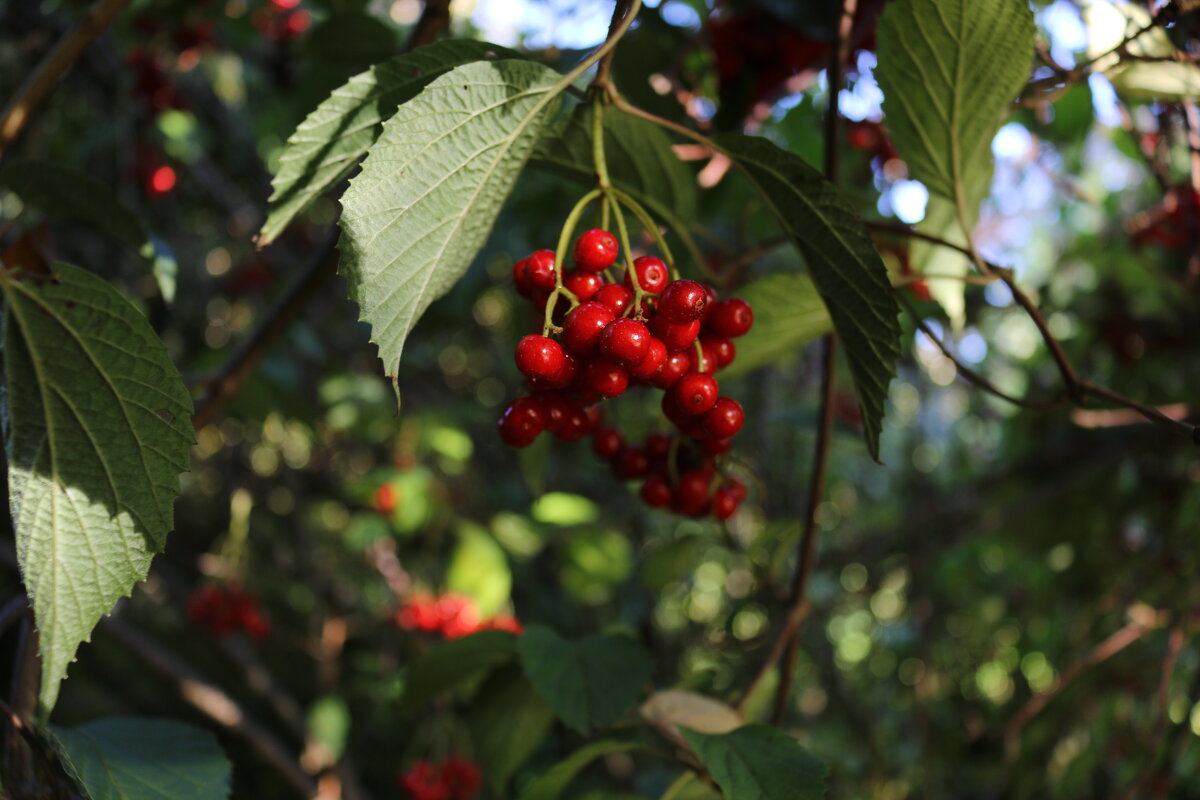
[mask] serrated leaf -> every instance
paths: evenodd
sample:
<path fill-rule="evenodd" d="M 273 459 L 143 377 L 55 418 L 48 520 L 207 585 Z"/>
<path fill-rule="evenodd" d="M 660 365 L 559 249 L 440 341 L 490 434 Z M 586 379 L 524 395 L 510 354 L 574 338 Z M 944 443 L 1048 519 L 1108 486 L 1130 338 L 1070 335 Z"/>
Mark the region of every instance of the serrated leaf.
<path fill-rule="evenodd" d="M 605 158 L 613 183 L 639 200 L 651 213 L 674 227 L 696 216 L 697 198 L 696 184 L 690 169 L 674 155 L 670 140 L 661 128 L 647 121 L 616 111 L 609 111 L 604 118 Z M 588 103 L 581 103 L 569 115 L 560 129 L 549 131 L 531 156 L 531 163 L 590 184 L 595 182 L 592 143 L 593 107 Z"/>
<path fill-rule="evenodd" d="M 542 131 L 559 104 L 561 75 L 540 65 L 514 59 L 463 65 L 437 78 L 391 117 L 343 199 L 340 272 L 349 283 L 351 296 L 361 307 L 361 319 L 369 323 L 387 374 L 395 380 L 405 338 L 425 309 L 454 285 L 486 241 L 498 213 Z"/>
<path fill-rule="evenodd" d="M 809 275 L 797 272 L 782 272 L 769 275 L 746 285 L 736 293 L 750 304 L 754 312 L 754 325 L 749 332 L 736 341 L 737 359 L 721 372 L 721 376 L 729 378 L 744 374 L 765 365 L 775 363 L 788 356 L 796 354 L 803 345 L 831 331 L 833 326 L 828 312 Z"/>
<path fill-rule="evenodd" d="M 575 641 L 567 641 L 546 626 L 534 625 L 527 628 L 520 640 L 519 648 L 525 673 L 539 693 L 554 711 L 567 725 L 584 734 L 614 724 L 640 696 L 651 672 L 651 662 L 644 649 L 630 637 L 617 634 L 594 635 Z"/>
<path fill-rule="evenodd" d="M 819 800 L 825 796 L 826 765 L 799 745 L 796 740 L 774 727 L 763 725 L 747 725 L 725 734 L 706 734 L 684 729 L 683 734 L 688 744 L 722 790 L 725 800 Z"/>
<path fill-rule="evenodd" d="M 484 683 L 468 715 L 468 725 L 471 730 L 475 753 L 483 773 L 497 797 L 510 796 L 504 789 L 512 775 L 536 750 L 553 723 L 554 713 L 518 668 L 514 666 L 496 672 Z"/>
<path fill-rule="evenodd" d="M 497 668 L 517 660 L 517 637 L 507 632 L 494 630 L 480 632 L 440 643 L 432 648 L 410 667 L 406 673 L 402 706 L 405 711 L 414 710 L 419 704 L 441 692 L 446 691 L 477 674 Z"/>
<path fill-rule="evenodd" d="M 635 742 L 606 739 L 587 744 L 553 766 L 539 777 L 528 784 L 519 796 L 519 800 L 557 800 L 575 776 L 594 760 L 602 756 L 643 747 Z"/>
<path fill-rule="evenodd" d="M 280 157 L 279 170 L 272 180 L 273 193 L 269 201 L 268 216 L 259 234 L 258 245 L 263 246 L 274 240 L 314 199 L 350 174 L 382 132 L 384 122 L 402 104 L 413 98 L 432 80 L 452 68 L 480 60 L 517 57 L 516 53 L 500 46 L 469 40 L 444 40 L 420 48 L 377 65 L 351 78 L 305 118 L 290 137 Z"/>
<path fill-rule="evenodd" d="M 173 721 L 132 718 L 108 718 L 71 729 L 54 728 L 53 732 L 90 800 L 222 800 L 230 794 L 231 765 L 214 736 L 205 730 Z"/>
<path fill-rule="evenodd" d="M 52 709 L 69 662 L 101 616 L 146 576 L 152 556 L 161 550 L 173 525 L 173 505 L 193 441 L 190 398 L 164 347 L 142 314 L 106 282 L 78 268 L 56 263 L 53 276 L 0 279 L 6 302 L 3 343 L 6 395 L 2 405 L 12 516 L 21 571 L 34 608 L 42 658 L 41 701 L 45 711 Z"/>
<path fill-rule="evenodd" d="M 886 397 L 899 354 L 899 311 L 885 268 L 866 228 L 840 193 L 809 164 L 762 138 L 728 134 L 716 140 L 754 184 L 800 252 L 842 343 L 858 395 L 867 447 L 871 457 L 877 459 Z"/>
<path fill-rule="evenodd" d="M 148 244 L 148 234 L 138 217 L 123 205 L 106 185 L 90 175 L 64 165 L 30 160 L 10 163 L 0 169 L 0 187 L 9 190 L 18 196 L 24 205 L 35 208 L 50 216 L 80 219 L 110 233 L 137 250 Z"/>
<path fill-rule="evenodd" d="M 878 66 L 875 74 L 884 93 L 883 110 L 897 150 L 907 164 L 911 176 L 925 184 L 931 192 L 953 200 L 967 228 L 977 219 L 980 203 L 989 190 L 993 164 L 990 145 L 1009 108 L 1030 75 L 1035 39 L 1035 25 L 1028 3 L 1005 0 L 897 0 L 888 5 L 878 24 Z"/>

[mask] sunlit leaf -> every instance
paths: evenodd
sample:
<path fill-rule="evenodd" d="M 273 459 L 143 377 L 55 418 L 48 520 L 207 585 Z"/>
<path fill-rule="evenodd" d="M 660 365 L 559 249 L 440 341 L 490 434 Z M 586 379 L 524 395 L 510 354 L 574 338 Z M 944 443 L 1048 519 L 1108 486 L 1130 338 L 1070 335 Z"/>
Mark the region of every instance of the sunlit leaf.
<path fill-rule="evenodd" d="M 728 733 L 708 734 L 685 729 L 683 735 L 690 747 L 721 788 L 726 800 L 819 800 L 825 796 L 826 765 L 799 745 L 795 739 L 776 728 L 764 725 L 746 725 Z"/>

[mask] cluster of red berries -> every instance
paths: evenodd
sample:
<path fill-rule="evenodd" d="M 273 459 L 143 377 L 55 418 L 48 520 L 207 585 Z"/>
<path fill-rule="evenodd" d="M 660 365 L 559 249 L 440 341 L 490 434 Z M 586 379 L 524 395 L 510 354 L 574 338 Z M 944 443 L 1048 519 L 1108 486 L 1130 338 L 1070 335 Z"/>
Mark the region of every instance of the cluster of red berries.
<path fill-rule="evenodd" d="M 262 613 L 257 596 L 233 584 L 205 584 L 194 591 L 188 602 L 187 614 L 192 623 L 206 628 L 215 636 L 226 636 L 240 628 L 253 639 L 263 639 L 271 632 L 271 623 Z"/>
<path fill-rule="evenodd" d="M 643 256 L 632 261 L 636 284 L 627 271 L 623 284 L 606 282 L 601 273 L 614 265 L 618 254 L 617 240 L 607 231 L 592 229 L 579 236 L 573 252 L 575 268 L 562 276 L 562 285 L 579 303 L 574 305 L 560 294 L 550 315 L 560 339 L 538 334 L 523 336 L 515 350 L 516 366 L 526 377 L 530 395 L 514 399 L 499 420 L 500 438 L 513 447 L 528 447 L 544 430 L 569 443 L 592 435 L 595 454 L 611 462 L 616 475 L 624 480 L 644 479 L 641 496 L 651 507 L 669 507 L 685 515 L 729 518 L 744 498 L 745 488 L 734 479 L 717 483 L 713 458 L 730 450 L 731 438 L 742 428 L 745 417 L 741 404 L 720 394 L 715 372 L 733 362 L 737 352 L 733 339 L 749 332 L 754 318 L 749 304 L 739 298 L 718 299 L 715 289 L 690 280 L 670 280 L 668 266 L 656 256 Z M 619 396 L 636 383 L 663 390 L 662 410 L 682 436 L 675 441 L 663 433 L 650 436 L 642 446 L 627 444 L 619 430 L 602 425 L 598 402 Z M 519 293 L 530 299 L 543 316 L 557 285 L 554 252 L 542 249 L 514 264 L 513 279 Z"/>
<path fill-rule="evenodd" d="M 438 765 L 427 759 L 418 759 L 404 772 L 396 776 L 396 782 L 411 800 L 469 800 L 477 794 L 482 782 L 482 774 L 477 764 L 468 758 L 451 754 Z"/>
<path fill-rule="evenodd" d="M 394 615 L 395 624 L 404 630 L 438 634 L 447 639 L 454 639 L 485 630 L 503 630 L 519 635 L 524 631 L 519 621 L 508 615 L 498 615 L 487 620 L 481 620 L 479 612 L 471 598 L 463 595 L 450 593 L 435 597 L 424 594 L 416 594 L 409 597 Z"/>

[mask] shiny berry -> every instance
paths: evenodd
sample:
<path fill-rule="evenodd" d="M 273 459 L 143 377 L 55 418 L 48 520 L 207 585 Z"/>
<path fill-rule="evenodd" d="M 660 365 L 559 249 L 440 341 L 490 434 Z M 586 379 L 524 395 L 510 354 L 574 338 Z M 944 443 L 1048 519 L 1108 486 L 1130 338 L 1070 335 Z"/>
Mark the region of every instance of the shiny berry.
<path fill-rule="evenodd" d="M 710 351 L 715 358 L 718 370 L 732 364 L 736 357 L 736 346 L 734 342 L 727 338 L 711 336 L 701 336 L 701 345 L 706 351 Z"/>
<path fill-rule="evenodd" d="M 556 392 L 551 391 L 538 395 L 538 399 L 542 406 L 545 416 L 545 430 L 555 434 L 562 428 L 573 407 L 572 403 Z"/>
<path fill-rule="evenodd" d="M 688 419 L 691 416 L 679 405 L 673 392 L 668 391 L 663 394 L 661 401 L 661 408 L 665 417 L 672 422 L 678 424 Z"/>
<path fill-rule="evenodd" d="M 572 353 L 563 351 L 563 362 L 561 367 L 548 381 L 551 387 L 555 389 L 562 389 L 567 387 L 575 378 L 579 370 L 579 365 L 578 361 Z"/>
<path fill-rule="evenodd" d="M 701 414 L 714 407 L 719 395 L 719 387 L 717 382 L 712 376 L 702 373 L 690 373 L 682 377 L 673 389 L 674 398 L 680 409 L 689 414 Z"/>
<path fill-rule="evenodd" d="M 658 314 L 670 323 L 681 324 L 700 319 L 703 315 L 708 299 L 704 286 L 694 281 L 684 279 L 670 282 L 663 291 L 659 301 Z"/>
<path fill-rule="evenodd" d="M 499 432 L 503 441 L 513 447 L 525 447 L 532 443 L 545 426 L 545 413 L 539 401 L 529 397 L 522 397 L 516 399 L 507 407 L 498 423 Z"/>
<path fill-rule="evenodd" d="M 554 264 L 556 259 L 553 251 L 543 249 L 535 252 L 528 257 L 527 272 L 532 288 L 552 291 L 556 285 Z"/>
<path fill-rule="evenodd" d="M 650 333 L 643 322 L 626 318 L 616 319 L 605 327 L 600 338 L 599 347 L 600 352 L 611 360 L 623 365 L 636 365 L 645 357 L 650 343 Z"/>
<path fill-rule="evenodd" d="M 707 437 L 701 440 L 701 446 L 704 452 L 711 456 L 721 455 L 727 452 L 731 449 L 732 443 L 731 439 L 725 438 L 715 438 Z"/>
<path fill-rule="evenodd" d="M 651 320 L 650 329 L 653 335 L 663 340 L 669 350 L 681 350 L 690 346 L 700 332 L 701 324 L 699 320 L 694 320 L 690 322 L 677 324 L 669 321 L 661 315 L 657 315 Z"/>
<path fill-rule="evenodd" d="M 709 435 L 717 439 L 726 439 L 733 436 L 744 426 L 744 410 L 739 402 L 729 397 L 719 397 L 713 406 L 704 415 L 704 426 Z"/>
<path fill-rule="evenodd" d="M 669 506 L 672 501 L 672 491 L 666 480 L 660 476 L 652 476 L 641 486 L 640 495 L 645 503 L 652 507 L 661 508 Z"/>
<path fill-rule="evenodd" d="M 734 514 L 740 504 L 741 500 L 737 498 L 735 494 L 726 488 L 720 488 L 714 494 L 711 503 L 710 510 L 713 517 L 719 520 L 726 520 Z"/>
<path fill-rule="evenodd" d="M 718 301 L 718 295 L 716 290 L 711 284 L 705 284 L 704 288 L 707 300 L 701 318 L 702 320 L 706 320 L 715 308 Z"/>
<path fill-rule="evenodd" d="M 620 453 L 624 443 L 622 435 L 616 428 L 609 426 L 599 428 L 594 432 L 592 442 L 593 451 L 601 458 L 605 460 L 612 460 Z"/>
<path fill-rule="evenodd" d="M 532 334 L 522 337 L 515 350 L 515 359 L 518 369 L 527 376 L 553 380 L 564 366 L 565 358 L 561 347 L 556 341 L 541 335 Z"/>
<path fill-rule="evenodd" d="M 516 289 L 520 295 L 527 298 L 530 297 L 533 289 L 532 280 L 529 271 L 529 265 L 528 258 L 522 258 L 514 264 L 512 272 L 512 278 Z"/>
<path fill-rule="evenodd" d="M 555 433 L 556 437 L 565 442 L 574 442 L 579 441 L 586 437 L 595 427 L 589 413 L 581 406 L 573 404 L 560 427 Z"/>
<path fill-rule="evenodd" d="M 657 294 L 663 290 L 669 281 L 669 271 L 664 261 L 656 256 L 643 256 L 634 260 L 633 267 L 639 286 L 644 293 Z M 626 272 L 625 281 L 626 287 L 632 289 L 633 285 L 630 276 Z"/>
<path fill-rule="evenodd" d="M 701 353 L 701 357 L 698 361 L 693 356 L 693 367 L 694 371 L 711 375 L 715 373 L 719 365 L 719 360 L 711 346 L 702 343 L 700 347 Z"/>
<path fill-rule="evenodd" d="M 614 264 L 618 254 L 618 244 L 616 239 L 610 232 L 599 229 L 592 229 L 583 233 L 576 241 L 573 256 L 576 264 L 580 269 L 595 273 L 604 270 Z"/>
<path fill-rule="evenodd" d="M 711 474 L 706 470 L 693 470 L 681 474 L 673 494 L 673 505 L 676 510 L 685 515 L 694 516 L 702 515 L 707 509 L 709 488 L 711 480 Z"/>
<path fill-rule="evenodd" d="M 749 304 L 738 298 L 729 298 L 718 302 L 707 319 L 707 323 L 714 333 L 724 338 L 735 338 L 743 335 L 751 329 L 753 322 L 753 313 Z"/>
<path fill-rule="evenodd" d="M 597 302 L 585 302 L 568 314 L 564 322 L 562 338 L 563 344 L 572 351 L 581 355 L 589 353 L 598 345 L 605 327 L 614 320 L 615 315 L 611 309 Z"/>
<path fill-rule="evenodd" d="M 669 352 L 666 360 L 656 375 L 652 378 L 652 382 L 657 388 L 665 390 L 673 387 L 691 368 L 691 356 L 685 350 L 674 350 Z"/>
<path fill-rule="evenodd" d="M 613 463 L 613 472 L 619 479 L 628 480 L 644 477 L 649 473 L 649 459 L 641 448 L 634 446 L 628 446 L 622 449 Z"/>
<path fill-rule="evenodd" d="M 606 306 L 617 316 L 622 315 L 633 299 L 633 292 L 621 284 L 608 284 L 601 287 L 599 291 L 593 296 L 593 300 Z"/>
<path fill-rule="evenodd" d="M 604 284 L 603 279 L 597 274 L 579 270 L 574 270 L 566 274 L 563 279 L 565 288 L 575 295 L 580 302 L 585 302 L 591 299 Z"/>
<path fill-rule="evenodd" d="M 627 389 L 629 381 L 629 373 L 623 366 L 606 361 L 601 360 L 589 363 L 583 372 L 583 378 L 584 384 L 587 389 L 605 397 L 617 397 Z"/>
<path fill-rule="evenodd" d="M 649 343 L 645 356 L 635 365 L 630 368 L 630 373 L 632 377 L 644 380 L 649 380 L 660 370 L 666 361 L 668 354 L 668 349 L 662 341 L 650 336 Z"/>

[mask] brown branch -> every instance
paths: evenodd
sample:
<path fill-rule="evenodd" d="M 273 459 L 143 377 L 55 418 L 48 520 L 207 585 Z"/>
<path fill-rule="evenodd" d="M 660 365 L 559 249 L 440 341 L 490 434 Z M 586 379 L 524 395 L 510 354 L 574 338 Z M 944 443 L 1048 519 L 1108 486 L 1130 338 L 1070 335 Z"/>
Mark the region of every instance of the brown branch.
<path fill-rule="evenodd" d="M 271 731 L 247 715 L 246 711 L 226 692 L 206 680 L 185 662 L 161 647 L 133 627 L 114 617 L 103 617 L 98 627 L 116 642 L 122 645 L 152 671 L 173 684 L 187 703 L 231 734 L 241 739 L 296 792 L 307 798 L 314 796 L 316 787 L 313 778 L 302 770 L 295 758 L 278 740 Z"/>
<path fill-rule="evenodd" d="M 616 52 L 616 48 L 612 48 L 599 62 L 596 75 L 593 81 L 593 85 L 606 91 L 613 86 L 611 78 L 612 72 L 612 66 Z M 616 0 L 611 20 L 607 38 L 611 38 L 617 32 L 629 11 L 631 6 L 631 0 Z"/>
<path fill-rule="evenodd" d="M 1081 405 L 1086 401 L 1081 382 L 1057 339 L 1050 330 L 1047 322 L 1036 305 L 1016 284 L 1012 277 L 1012 271 L 991 267 L 1009 288 L 1015 301 L 1025 310 L 1037 327 L 1059 370 L 1069 394 L 1074 402 Z"/>
<path fill-rule="evenodd" d="M 403 52 L 408 52 L 432 42 L 448 29 L 451 21 L 450 9 L 450 0 L 426 0 L 424 7 L 420 16 L 406 42 Z"/>
<path fill-rule="evenodd" d="M 335 247 L 338 232 L 334 229 L 328 233 L 324 241 L 293 283 L 275 303 L 255 330 L 234 351 L 229 358 L 205 384 L 210 386 L 208 393 L 197 405 L 193 420 L 194 429 L 198 430 L 216 418 L 228 400 L 232 398 L 278 338 L 286 331 L 299 311 L 322 287 L 335 271 L 338 259 Z"/>
<path fill-rule="evenodd" d="M 74 27 L 64 35 L 19 88 L 0 115 L 0 159 L 5 154 L 39 106 L 92 42 L 128 4 L 131 0 L 96 0 Z"/>

